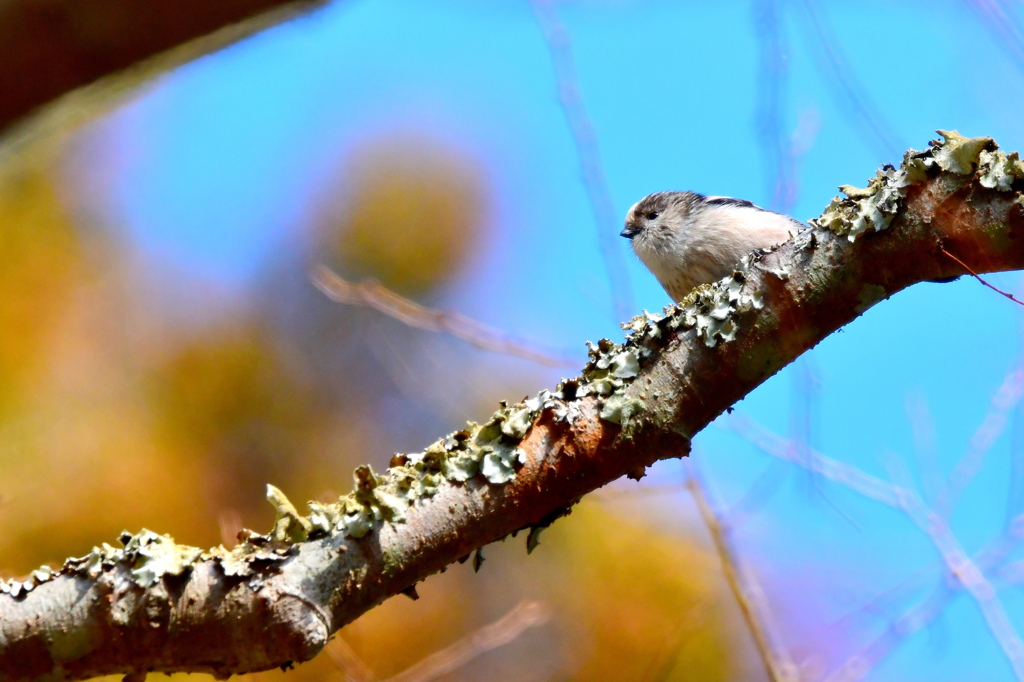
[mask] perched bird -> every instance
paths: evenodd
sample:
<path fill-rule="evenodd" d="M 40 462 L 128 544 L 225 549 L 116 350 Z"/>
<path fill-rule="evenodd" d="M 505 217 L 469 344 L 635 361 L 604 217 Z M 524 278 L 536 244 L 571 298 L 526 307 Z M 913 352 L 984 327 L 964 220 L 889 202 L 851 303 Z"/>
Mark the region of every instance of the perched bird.
<path fill-rule="evenodd" d="M 669 191 L 651 194 L 640 200 L 629 210 L 621 236 L 630 239 L 634 252 L 655 276 L 672 299 L 679 303 L 695 286 L 716 281 L 730 274 L 742 258 L 756 249 L 778 245 L 806 226 L 792 218 L 760 208 L 746 200 L 715 196 L 706 196 L 692 192 Z"/>

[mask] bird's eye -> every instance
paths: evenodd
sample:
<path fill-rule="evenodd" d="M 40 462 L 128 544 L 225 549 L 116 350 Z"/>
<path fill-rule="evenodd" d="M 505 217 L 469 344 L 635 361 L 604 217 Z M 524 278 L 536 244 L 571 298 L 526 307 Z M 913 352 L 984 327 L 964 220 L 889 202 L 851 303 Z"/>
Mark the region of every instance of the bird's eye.
<path fill-rule="evenodd" d="M 653 220 L 657 218 L 659 214 L 658 212 L 651 211 L 646 214 L 646 218 L 649 220 Z"/>

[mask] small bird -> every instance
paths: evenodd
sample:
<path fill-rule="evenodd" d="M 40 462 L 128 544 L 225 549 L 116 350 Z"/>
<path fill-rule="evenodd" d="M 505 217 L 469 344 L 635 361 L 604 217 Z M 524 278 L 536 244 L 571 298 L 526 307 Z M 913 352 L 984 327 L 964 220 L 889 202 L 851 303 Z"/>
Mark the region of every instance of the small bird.
<path fill-rule="evenodd" d="M 631 240 L 633 251 L 655 276 L 672 299 L 679 303 L 695 286 L 716 281 L 730 274 L 742 258 L 756 249 L 767 248 L 783 243 L 806 226 L 793 218 L 757 207 L 751 201 L 719 196 L 706 196 L 692 192 L 667 191 L 650 194 L 632 206 L 627 214 L 624 228 L 620 234 Z"/>

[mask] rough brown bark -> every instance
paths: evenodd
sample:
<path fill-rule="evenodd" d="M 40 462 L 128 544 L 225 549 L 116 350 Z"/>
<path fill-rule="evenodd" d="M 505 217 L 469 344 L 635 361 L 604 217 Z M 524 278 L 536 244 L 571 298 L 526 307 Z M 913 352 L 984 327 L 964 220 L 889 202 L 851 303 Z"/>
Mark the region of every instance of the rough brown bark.
<path fill-rule="evenodd" d="M 503 408 L 492 421 L 427 449 L 443 463 L 408 473 L 418 457 L 400 458 L 383 478 L 357 469 L 357 490 L 331 510 L 312 508 L 309 516 L 299 515 L 277 490 L 270 491 L 280 516 L 271 537 L 253 536 L 232 554 L 177 546 L 167 540 L 168 554 L 136 535 L 125 552 L 99 550 L 51 575 L 43 574 L 0 595 L 0 680 L 81 678 L 110 673 L 202 671 L 222 676 L 291 664 L 315 656 L 333 632 L 376 605 L 475 550 L 515 531 L 549 523 L 586 493 L 662 459 L 687 455 L 691 436 L 789 362 L 877 302 L 917 282 L 962 275 L 964 270 L 943 248 L 980 273 L 1024 268 L 1024 164 L 997 151 L 988 138 L 966 139 L 946 133 L 947 141 L 928 152 L 908 155 L 903 168 L 875 179 L 867 190 L 845 189 L 852 198 L 834 202 L 814 227 L 773 251 L 754 258 L 731 278 L 699 289 L 664 319 L 637 318 L 626 344 L 600 343 L 582 377 L 534 406 Z M 510 481 L 500 468 L 466 474 L 459 459 L 516 445 L 523 455 Z M 397 503 L 403 486 L 429 480 L 436 492 L 406 496 L 408 507 Z M 384 519 L 363 523 L 378 511 Z M 516 415 L 530 417 L 519 428 Z"/>
<path fill-rule="evenodd" d="M 5 0 L 0 3 L 0 132 L 58 96 L 176 46 L 266 11 L 288 5 L 299 8 L 321 4 L 307 0 L 218 0 L 210 2 L 190 2 L 179 0 Z M 265 24 L 253 24 L 252 31 L 262 28 Z M 247 32 L 241 31 L 234 38 L 241 38 Z"/>

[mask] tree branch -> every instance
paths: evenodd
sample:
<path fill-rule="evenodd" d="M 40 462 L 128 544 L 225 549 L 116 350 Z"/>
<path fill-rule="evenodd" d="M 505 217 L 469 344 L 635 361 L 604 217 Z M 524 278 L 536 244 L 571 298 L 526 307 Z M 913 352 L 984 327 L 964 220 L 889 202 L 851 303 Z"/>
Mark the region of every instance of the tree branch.
<path fill-rule="evenodd" d="M 219 0 L 215 2 L 182 2 L 174 0 L 150 0 L 143 2 L 128 0 L 6 0 L 0 3 L 0 132 L 60 95 L 187 42 L 276 8 L 284 8 L 285 12 L 271 14 L 228 30 L 207 43 L 197 54 L 217 49 L 320 3 L 309 0 Z"/>
<path fill-rule="evenodd" d="M 333 632 L 374 606 L 489 543 L 529 527 L 528 547 L 534 547 L 541 529 L 566 512 L 583 495 L 624 475 L 638 477 L 657 460 L 687 455 L 691 436 L 801 353 L 878 302 L 917 282 L 965 275 L 965 268 L 942 253 L 944 248 L 977 273 L 1024 268 L 1024 162 L 996 150 L 993 140 L 944 133 L 945 141 L 924 152 L 908 152 L 900 169 L 886 167 L 863 189 L 848 187 L 807 230 L 770 253 L 754 253 L 723 281 L 700 287 L 664 316 L 645 314 L 627 323 L 628 339 L 620 346 L 607 341 L 591 347 L 591 359 L 581 375 L 518 405 L 504 406 L 487 421 L 441 439 L 421 453 L 395 456 L 383 476 L 364 466 L 355 470 L 356 489 L 333 505 L 310 503 L 309 515 L 302 515 L 272 486 L 268 496 L 279 512 L 273 531 L 266 536 L 246 532 L 236 549 L 201 551 L 147 531 L 122 538 L 123 550 L 105 546 L 54 571 L 38 570 L 26 582 L 0 583 L 0 679 L 77 679 L 112 673 L 200 671 L 222 676 L 283 666 L 315 656 Z"/>

